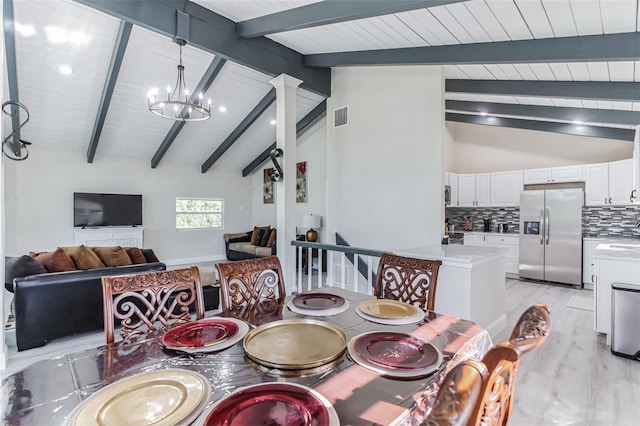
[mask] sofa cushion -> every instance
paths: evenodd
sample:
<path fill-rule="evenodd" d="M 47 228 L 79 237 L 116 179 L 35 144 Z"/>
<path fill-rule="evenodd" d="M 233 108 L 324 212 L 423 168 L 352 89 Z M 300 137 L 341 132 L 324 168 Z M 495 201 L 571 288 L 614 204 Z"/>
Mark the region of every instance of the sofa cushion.
<path fill-rule="evenodd" d="M 40 274 L 48 272 L 46 268 L 32 257 L 28 255 L 24 255 L 19 257 L 13 257 L 5 258 L 5 287 L 8 291 L 13 292 L 13 282 L 14 278 L 25 277 L 27 276 Z"/>
<path fill-rule="evenodd" d="M 240 253 L 242 250 L 243 252 L 242 247 L 246 245 L 251 245 L 247 242 L 237 242 L 235 243 L 230 243 L 229 246 L 229 250 L 235 251 L 239 251 Z"/>
<path fill-rule="evenodd" d="M 93 251 L 97 254 L 100 259 L 105 265 L 110 267 L 131 265 L 133 263 L 130 258 L 125 249 L 119 246 L 113 246 L 109 247 L 93 247 Z"/>
<path fill-rule="evenodd" d="M 277 230 L 275 227 L 271 232 L 267 245 L 265 246 L 271 248 L 276 241 L 276 238 Z"/>
<path fill-rule="evenodd" d="M 72 259 L 62 248 L 58 247 L 55 251 L 38 253 L 35 257 L 35 260 L 46 268 L 48 272 L 60 272 L 73 271 L 78 269 Z"/>
<path fill-rule="evenodd" d="M 273 230 L 272 229 L 268 229 L 267 231 L 266 229 L 260 240 L 259 244 L 256 244 L 261 247 L 266 247 L 268 243 L 269 239 L 270 236 Z"/>
<path fill-rule="evenodd" d="M 137 247 L 127 247 L 125 249 L 127 253 L 133 264 L 142 264 L 147 263 L 146 259 L 144 255 L 141 250 Z"/>
<path fill-rule="evenodd" d="M 260 246 L 262 240 L 264 235 L 264 234 L 268 231 L 264 229 L 260 229 L 257 236 L 255 246 Z"/>
<path fill-rule="evenodd" d="M 78 246 L 66 247 L 61 248 L 71 257 L 77 268 L 83 270 L 99 268 L 104 268 L 105 264 L 101 260 L 96 253 L 89 248 L 83 245 Z"/>
<path fill-rule="evenodd" d="M 271 253 L 272 249 L 267 247 L 256 247 L 255 254 L 258 256 L 262 257 L 271 256 Z"/>
<path fill-rule="evenodd" d="M 247 253 L 253 254 L 255 255 L 257 247 L 257 246 L 245 243 L 241 248 L 240 252 L 241 251 Z"/>
<path fill-rule="evenodd" d="M 152 263 L 159 262 L 158 258 L 155 254 L 152 249 L 140 249 L 145 258 L 147 262 L 148 263 Z"/>
<path fill-rule="evenodd" d="M 255 226 L 251 237 L 251 244 L 253 245 L 257 245 L 258 243 L 258 241 L 259 231 L 262 230 L 270 229 L 270 225 L 266 226 L 260 227 Z"/>

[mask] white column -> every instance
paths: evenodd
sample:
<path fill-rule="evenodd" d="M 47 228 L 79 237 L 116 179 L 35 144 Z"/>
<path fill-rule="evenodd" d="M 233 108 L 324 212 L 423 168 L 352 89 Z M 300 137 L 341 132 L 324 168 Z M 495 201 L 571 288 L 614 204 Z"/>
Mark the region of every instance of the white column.
<path fill-rule="evenodd" d="M 2 319 L 0 322 L 2 328 L 0 331 L 0 370 L 7 368 L 8 350 L 5 341 L 5 323 L 8 314 L 4 310 L 6 292 L 3 288 L 0 300 L 0 315 Z M 0 184 L 0 259 L 4 260 L 4 243 L 5 238 L 4 225 L 4 155 L 0 153 Z M 0 36 L 0 49 L 4 53 L 4 31 Z M 5 277 L 4 265 L 4 261 L 0 262 L 0 276 Z M 0 120 L 0 135 L 4 135 L 3 128 L 4 119 Z M 0 71 L 0 81 L 4 81 L 4 66 Z M 3 85 L 0 89 L 0 99 L 4 99 L 3 96 Z M 0 18 L 3 22 L 3 11 L 0 7 Z"/>
<path fill-rule="evenodd" d="M 295 228 L 296 224 L 296 92 L 302 81 L 285 74 L 281 74 L 269 82 L 276 88 L 277 127 L 276 146 L 283 151 L 283 157 L 277 158 L 283 170 L 284 177 L 283 181 L 275 183 L 276 208 L 277 214 L 276 222 L 277 230 L 277 253 L 282 266 L 287 293 L 289 294 L 296 288 L 295 281 L 295 259 L 292 255 L 290 242 L 296 238 Z"/>

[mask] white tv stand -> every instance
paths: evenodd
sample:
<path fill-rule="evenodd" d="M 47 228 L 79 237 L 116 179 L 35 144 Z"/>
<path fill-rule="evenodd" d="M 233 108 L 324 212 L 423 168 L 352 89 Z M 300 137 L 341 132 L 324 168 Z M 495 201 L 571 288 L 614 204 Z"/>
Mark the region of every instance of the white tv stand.
<path fill-rule="evenodd" d="M 99 227 L 97 228 L 79 228 L 75 230 L 76 236 L 76 245 L 97 246 L 111 246 L 134 247 L 143 248 L 143 237 L 144 227 Z"/>

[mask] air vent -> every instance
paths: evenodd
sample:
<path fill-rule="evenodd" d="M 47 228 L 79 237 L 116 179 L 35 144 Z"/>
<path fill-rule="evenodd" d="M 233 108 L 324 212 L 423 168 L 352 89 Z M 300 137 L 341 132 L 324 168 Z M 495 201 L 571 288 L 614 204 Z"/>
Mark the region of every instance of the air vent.
<path fill-rule="evenodd" d="M 346 106 L 341 108 L 337 109 L 334 110 L 334 128 L 336 128 L 348 125 L 348 106 Z"/>

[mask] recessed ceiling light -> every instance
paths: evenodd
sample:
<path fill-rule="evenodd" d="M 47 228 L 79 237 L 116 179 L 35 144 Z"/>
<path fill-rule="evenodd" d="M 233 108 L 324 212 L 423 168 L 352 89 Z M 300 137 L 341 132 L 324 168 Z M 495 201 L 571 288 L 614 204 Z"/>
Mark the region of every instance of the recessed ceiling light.
<path fill-rule="evenodd" d="M 66 65 L 60 65 L 59 67 L 59 71 L 64 75 L 69 75 L 73 73 L 73 69 L 70 66 Z"/>
<path fill-rule="evenodd" d="M 89 43 L 91 36 L 88 34 L 81 31 L 68 31 L 66 28 L 46 26 L 45 31 L 48 41 L 55 44 L 62 44 L 66 43 L 74 45 L 85 45 Z"/>
<path fill-rule="evenodd" d="M 274 125 L 278 122 L 274 119 L 272 119 L 270 122 L 271 125 Z"/>
<path fill-rule="evenodd" d="M 25 37 L 28 37 L 36 34 L 36 32 L 33 26 L 31 25 L 26 25 L 15 22 L 14 25 L 15 30 L 20 34 Z"/>
<path fill-rule="evenodd" d="M 219 109 L 219 111 L 223 113 L 227 111 L 227 110 L 226 106 L 220 106 Z"/>
<path fill-rule="evenodd" d="M 578 125 L 583 124 L 583 121 L 577 120 L 573 120 L 573 122 L 572 120 L 573 124 L 577 124 Z"/>

